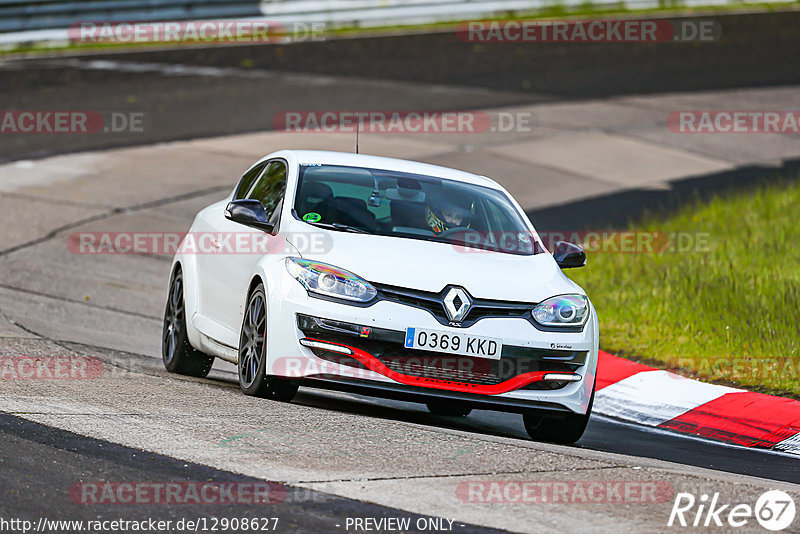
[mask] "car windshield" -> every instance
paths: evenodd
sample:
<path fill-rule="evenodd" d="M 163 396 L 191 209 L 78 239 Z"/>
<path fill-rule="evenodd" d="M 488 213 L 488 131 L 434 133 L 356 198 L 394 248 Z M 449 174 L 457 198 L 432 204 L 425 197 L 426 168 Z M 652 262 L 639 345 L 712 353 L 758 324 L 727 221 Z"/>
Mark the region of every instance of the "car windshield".
<path fill-rule="evenodd" d="M 491 188 L 428 176 L 368 168 L 316 164 L 301 165 L 294 210 L 296 217 L 310 224 L 335 230 L 452 243 L 468 247 L 514 254 L 530 255 L 542 252 L 542 248 L 531 233 L 523 219 L 505 194 Z"/>

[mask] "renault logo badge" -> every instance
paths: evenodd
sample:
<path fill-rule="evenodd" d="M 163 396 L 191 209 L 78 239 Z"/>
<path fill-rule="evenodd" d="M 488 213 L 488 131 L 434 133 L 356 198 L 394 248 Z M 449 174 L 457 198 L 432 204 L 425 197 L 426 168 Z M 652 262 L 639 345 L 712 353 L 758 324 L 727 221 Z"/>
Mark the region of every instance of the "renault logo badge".
<path fill-rule="evenodd" d="M 471 307 L 472 303 L 471 299 L 464 289 L 456 287 L 451 287 L 447 292 L 443 300 L 443 304 L 448 317 L 451 322 L 461 322 L 467 315 Z"/>

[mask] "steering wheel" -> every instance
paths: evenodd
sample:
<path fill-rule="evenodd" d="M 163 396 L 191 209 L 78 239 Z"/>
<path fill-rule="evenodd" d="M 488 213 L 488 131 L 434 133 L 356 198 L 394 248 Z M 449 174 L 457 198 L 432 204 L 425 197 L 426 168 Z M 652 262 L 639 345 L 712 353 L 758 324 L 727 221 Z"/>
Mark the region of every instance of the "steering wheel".
<path fill-rule="evenodd" d="M 479 235 L 480 237 L 480 232 L 468 227 L 455 227 L 444 231 L 438 234 L 436 238 L 448 238 L 458 233 L 464 233 L 471 232 Z"/>

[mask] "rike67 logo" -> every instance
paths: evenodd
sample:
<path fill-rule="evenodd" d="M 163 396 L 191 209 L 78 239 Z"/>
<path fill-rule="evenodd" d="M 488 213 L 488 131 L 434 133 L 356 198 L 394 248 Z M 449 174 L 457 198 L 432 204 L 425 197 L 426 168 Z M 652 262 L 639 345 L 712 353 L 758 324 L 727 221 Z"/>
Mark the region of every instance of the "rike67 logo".
<path fill-rule="evenodd" d="M 685 527 L 714 527 L 737 528 L 752 525 L 751 521 L 755 519 L 762 527 L 770 531 L 781 531 L 788 528 L 793 523 L 796 511 L 794 501 L 790 495 L 780 490 L 771 490 L 760 495 L 754 506 L 745 503 L 735 504 L 721 504 L 719 498 L 719 493 L 715 493 L 711 496 L 704 494 L 697 498 L 692 494 L 683 492 L 677 494 L 667 525 Z"/>

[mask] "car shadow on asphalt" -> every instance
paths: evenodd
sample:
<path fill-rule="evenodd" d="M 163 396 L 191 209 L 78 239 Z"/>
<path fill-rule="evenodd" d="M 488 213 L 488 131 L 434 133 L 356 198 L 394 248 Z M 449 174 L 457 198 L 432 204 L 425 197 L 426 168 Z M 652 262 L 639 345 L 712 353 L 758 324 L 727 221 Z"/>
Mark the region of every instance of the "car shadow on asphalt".
<path fill-rule="evenodd" d="M 557 232 L 593 230 L 626 229 L 628 225 L 649 217 L 665 217 L 690 203 L 707 201 L 715 196 L 746 192 L 767 184 L 790 184 L 800 180 L 800 159 L 784 160 L 781 166 L 753 165 L 716 173 L 669 182 L 670 189 L 633 189 L 526 212 L 539 232 Z"/>
<path fill-rule="evenodd" d="M 343 398 L 340 394 L 318 389 L 303 388 L 292 402 L 301 405 L 365 416 L 417 424 L 439 428 L 444 428 L 500 437 L 518 439 L 525 441 L 530 441 L 523 429 L 521 416 L 517 414 L 506 414 L 511 417 L 519 417 L 519 429 L 511 428 L 509 424 L 492 426 L 476 421 L 474 417 L 458 417 L 440 416 L 429 413 L 423 404 L 387 400 L 378 398 L 355 396 L 351 398 Z"/>

